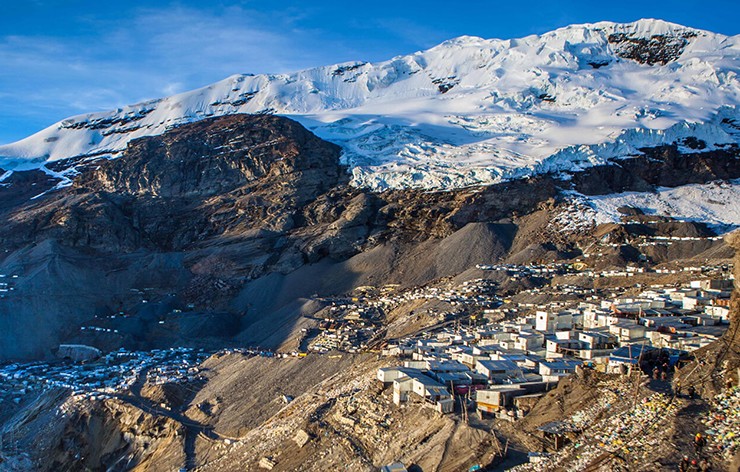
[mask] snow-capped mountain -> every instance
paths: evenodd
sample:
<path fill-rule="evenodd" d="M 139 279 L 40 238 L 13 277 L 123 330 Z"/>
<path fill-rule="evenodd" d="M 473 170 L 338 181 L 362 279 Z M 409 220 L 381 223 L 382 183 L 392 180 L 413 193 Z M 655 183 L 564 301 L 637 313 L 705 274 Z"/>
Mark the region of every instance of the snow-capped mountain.
<path fill-rule="evenodd" d="M 0 146 L 0 167 L 6 171 L 40 168 L 61 177 L 73 175 L 76 161 L 117 156 L 131 139 L 160 134 L 174 126 L 208 117 L 236 113 L 274 113 L 297 119 L 320 137 L 341 145 L 355 185 L 373 189 L 408 188 L 444 189 L 492 183 L 535 173 L 573 170 L 605 162 L 608 158 L 627 157 L 640 153 L 638 148 L 676 142 L 687 150 L 721 147 L 736 144 L 740 138 L 740 36 L 729 37 L 656 20 L 641 20 L 630 24 L 600 23 L 570 26 L 541 35 L 509 40 L 458 37 L 427 50 L 374 64 L 359 62 L 320 67 L 282 75 L 237 75 L 200 89 L 107 112 L 71 117 L 16 143 Z"/>

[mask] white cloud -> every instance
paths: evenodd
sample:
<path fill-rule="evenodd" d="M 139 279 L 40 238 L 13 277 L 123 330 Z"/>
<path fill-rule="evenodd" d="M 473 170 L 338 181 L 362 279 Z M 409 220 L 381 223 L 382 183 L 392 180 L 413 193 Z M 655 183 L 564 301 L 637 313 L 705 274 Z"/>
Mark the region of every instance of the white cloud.
<path fill-rule="evenodd" d="M 321 30 L 302 30 L 296 26 L 301 14 L 262 13 L 234 6 L 217 13 L 180 7 L 163 9 L 138 9 L 133 16 L 115 21 L 86 18 L 86 27 L 91 33 L 81 36 L 0 36 L 0 89 L 8 96 L 0 104 L 0 116 L 15 115 L 19 121 L 25 119 L 38 123 L 39 116 L 45 116 L 44 126 L 70 115 L 107 109 L 200 87 L 236 73 L 285 72 L 315 65 L 343 60 L 341 47 L 325 44 Z"/>

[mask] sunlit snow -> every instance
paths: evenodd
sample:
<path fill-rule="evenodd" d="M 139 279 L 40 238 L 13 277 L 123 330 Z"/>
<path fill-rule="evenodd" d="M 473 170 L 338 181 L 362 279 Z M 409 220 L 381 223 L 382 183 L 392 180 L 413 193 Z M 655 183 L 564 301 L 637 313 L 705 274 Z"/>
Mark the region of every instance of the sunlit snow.
<path fill-rule="evenodd" d="M 732 121 L 740 118 L 740 36 L 728 37 L 654 20 L 643 20 L 629 24 L 601 23 L 566 27 L 543 35 L 511 40 L 488 40 L 472 37 L 456 38 L 428 50 L 374 64 L 346 63 L 279 75 L 235 75 L 205 88 L 104 113 L 77 116 L 63 121 L 19 142 L 0 147 L 0 169 L 35 169 L 51 161 L 90 154 L 115 157 L 133 138 L 159 134 L 178 124 L 229 113 L 275 113 L 296 119 L 321 137 L 341 145 L 355 185 L 378 190 L 409 187 L 444 189 L 486 184 L 537 173 L 577 169 L 605 162 L 609 158 L 635 156 L 641 147 L 675 142 L 692 135 L 713 147 L 739 141 Z M 662 34 L 691 36 L 677 61 L 649 65 L 618 57 L 607 37 L 616 32 L 644 38 Z"/>
<path fill-rule="evenodd" d="M 617 210 L 621 207 L 639 208 L 647 215 L 666 216 L 682 221 L 705 222 L 718 232 L 723 233 L 740 227 L 740 179 L 725 182 L 721 181 L 704 184 L 694 184 L 673 188 L 660 188 L 653 192 L 630 192 L 597 196 L 586 196 L 575 193 L 570 193 L 571 207 L 563 219 L 571 225 L 570 230 L 589 227 L 593 224 L 615 223 L 620 221 L 623 215 Z"/>

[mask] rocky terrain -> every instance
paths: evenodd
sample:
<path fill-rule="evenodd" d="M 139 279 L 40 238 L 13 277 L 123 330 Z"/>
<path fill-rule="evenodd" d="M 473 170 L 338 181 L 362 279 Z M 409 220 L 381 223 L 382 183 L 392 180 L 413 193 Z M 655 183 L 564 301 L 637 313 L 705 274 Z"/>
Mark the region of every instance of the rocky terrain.
<path fill-rule="evenodd" d="M 10 431 L 2 436 L 8 445 L 0 457 L 0 470 L 164 470 L 176 470 L 184 464 L 187 469 L 211 470 L 258 470 L 261 461 L 268 460 L 274 464 L 273 470 L 325 470 L 332 467 L 349 467 L 355 470 L 372 470 L 398 459 L 426 470 L 455 470 L 475 464 L 492 462 L 502 450 L 497 438 L 488 432 L 470 427 L 457 419 L 441 415 L 419 403 L 400 410 L 392 405 L 389 392 L 375 385 L 374 372 L 383 363 L 373 355 L 309 356 L 305 358 L 269 359 L 232 354 L 214 356 L 202 364 L 207 379 L 198 383 L 150 384 L 134 385 L 130 391 L 112 398 L 89 401 L 58 390 L 46 392 L 5 422 Z"/>
<path fill-rule="evenodd" d="M 123 347 L 134 349 L 175 346 L 212 347 L 247 345 L 278 347 L 301 327 L 299 319 L 323 308 L 309 298 L 343 294 L 358 286 L 390 284 L 413 286 L 465 272 L 476 264 L 503 261 L 522 263 L 577 258 L 595 241 L 608 239 L 611 246 L 589 263 L 596 266 L 638 261 L 642 256 L 654 264 L 677 259 L 722 256 L 723 244 L 704 224 L 640 215 L 638 210 L 624 210 L 627 223 L 571 227 L 558 216 L 577 212 L 567 192 L 591 195 L 679 186 L 740 177 L 740 162 L 735 148 L 683 154 L 676 145 L 645 150 L 645 156 L 593 167 L 564 180 L 551 174 L 484 187 L 431 193 L 405 189 L 377 193 L 351 186 L 338 147 L 321 140 L 292 120 L 266 115 L 231 115 L 184 125 L 162 135 L 134 140 L 120 158 L 95 162 L 81 169 L 71 186 L 54 189 L 55 181 L 35 171 L 14 172 L 0 189 L 1 211 L 6 223 L 0 231 L 0 274 L 12 277 L 12 289 L 0 301 L 0 358 L 48 358 L 62 341 L 87 344 L 107 350 Z M 689 238 L 669 246 L 637 246 L 636 239 L 664 235 Z M 83 325 L 101 328 L 83 331 Z"/>
<path fill-rule="evenodd" d="M 739 36 L 728 37 L 655 20 L 575 25 L 541 35 L 503 41 L 462 36 L 425 51 L 374 64 L 355 62 L 278 75 L 238 75 L 202 89 L 109 112 L 72 117 L 19 142 L 0 147 L 0 453 L 0 471 L 373 470 L 400 460 L 412 471 L 503 470 L 675 470 L 682 454 L 692 454 L 693 435 L 701 431 L 710 437 L 706 457 L 714 470 L 737 470 L 740 349 L 740 295 L 733 293 L 729 325 L 693 326 L 681 343 L 697 347 L 670 381 L 584 368 L 524 401 L 526 417 L 483 417 L 463 392 L 452 393 L 452 412 L 431 401 L 393 402 L 393 388 L 376 381 L 378 369 L 401 362 L 388 352 L 444 328 L 487 321 L 509 323 L 511 314 L 532 315 L 540 303 L 554 310 L 587 300 L 595 306 L 660 285 L 669 293 L 698 275 L 726 277 L 735 256 L 736 281 L 740 267 L 740 225 Z M 563 425 L 564 448 L 541 429 L 554 421 Z M 525 464 L 529 452 L 542 452 L 539 463 Z M 716 307 L 727 316 L 727 290 Z M 678 386 L 697 388 L 695 399 L 679 391 Z M 685 308 L 670 302 L 674 315 Z"/>
<path fill-rule="evenodd" d="M 230 115 L 184 125 L 159 136 L 132 141 L 120 158 L 81 165 L 72 185 L 56 188 L 57 181 L 36 171 L 14 172 L 0 189 L 4 225 L 0 230 L 0 272 L 6 288 L 0 303 L 0 354 L 3 359 L 52 359 L 60 343 L 90 345 L 107 352 L 117 349 L 141 350 L 183 346 L 211 349 L 250 345 L 294 351 L 332 298 L 388 286 L 409 289 L 487 279 L 504 296 L 525 297 L 523 289 L 543 287 L 543 280 L 533 275 L 514 279 L 480 268 L 480 264 L 578 261 L 595 270 L 644 265 L 726 263 L 734 250 L 706 224 L 650 214 L 633 207 L 620 208 L 621 222 L 571 225 L 580 210 L 571 195 L 597 195 L 708 183 L 740 177 L 737 148 L 685 154 L 678 145 L 644 149 L 644 156 L 595 166 L 569 177 L 549 174 L 482 187 L 442 192 L 394 190 L 378 193 L 353 187 L 341 161 L 339 148 L 316 137 L 297 122 L 269 115 Z M 272 359 L 237 353 L 220 353 L 200 364 L 198 379 L 154 382 L 143 373 L 124 388 L 102 395 L 82 395 L 66 389 L 27 392 L 16 402 L 1 404 L 3 452 L 0 470 L 157 470 L 179 468 L 207 470 L 325 470 L 336 466 L 369 471 L 398 459 L 421 470 L 463 470 L 476 465 L 493 468 L 522 463 L 522 453 L 542 448 L 536 428 L 554 418 L 591 418 L 594 435 L 584 435 L 578 451 L 570 448 L 547 460 L 559 467 L 596 469 L 653 458 L 655 471 L 674 467 L 676 454 L 688 447 L 691 432 L 679 425 L 701 426 L 724 382 L 734 374 L 737 341 L 733 330 L 683 371 L 704 388 L 701 403 L 678 398 L 664 406 L 666 386 L 598 377 L 575 378 L 547 394 L 522 423 L 478 423 L 460 412 L 443 416 L 422 403 L 394 406 L 390 391 L 376 384 L 374 372 L 388 362 L 372 354 L 335 353 Z M 413 314 L 422 308 L 453 309 L 454 303 L 407 301 L 382 314 L 386 339 L 415 332 L 438 321 Z M 602 453 L 604 438 L 615 441 L 643 427 L 646 420 L 660 428 L 659 451 L 629 444 L 630 456 Z M 572 282 L 592 287 L 611 283 L 581 275 L 561 275 L 552 284 Z M 616 419 L 631 430 L 613 432 Z"/>

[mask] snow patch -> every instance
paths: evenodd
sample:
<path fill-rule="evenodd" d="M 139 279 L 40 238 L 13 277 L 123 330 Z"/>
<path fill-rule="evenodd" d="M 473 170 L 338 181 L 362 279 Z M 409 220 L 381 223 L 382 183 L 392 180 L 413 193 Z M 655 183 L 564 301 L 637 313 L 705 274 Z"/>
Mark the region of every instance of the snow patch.
<path fill-rule="evenodd" d="M 647 215 L 666 216 L 680 221 L 705 222 L 719 234 L 728 232 L 740 227 L 740 179 L 728 181 L 718 181 L 705 184 L 694 184 L 673 188 L 660 188 L 653 192 L 630 192 L 598 196 L 587 196 L 574 192 L 569 192 L 570 206 L 569 210 L 560 215 L 564 228 L 571 232 L 600 224 L 620 222 L 623 215 L 617 209 L 625 206 L 639 208 Z"/>

